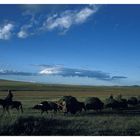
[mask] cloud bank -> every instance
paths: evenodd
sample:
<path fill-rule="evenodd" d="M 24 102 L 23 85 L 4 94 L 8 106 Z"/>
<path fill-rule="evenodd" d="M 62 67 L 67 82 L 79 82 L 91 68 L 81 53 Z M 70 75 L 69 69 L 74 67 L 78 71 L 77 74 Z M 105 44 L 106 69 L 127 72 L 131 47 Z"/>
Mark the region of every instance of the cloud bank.
<path fill-rule="evenodd" d="M 17 71 L 11 70 L 6 70 L 0 69 L 0 75 L 11 75 L 24 76 L 36 76 L 37 74 L 36 73 L 24 72 Z"/>
<path fill-rule="evenodd" d="M 106 81 L 114 80 L 125 79 L 128 77 L 122 76 L 112 76 L 108 73 L 102 71 L 90 70 L 80 69 L 74 68 L 70 68 L 58 66 L 52 65 L 38 65 L 45 68 L 39 72 L 39 74 L 44 75 L 56 75 L 66 77 L 83 77 L 94 78 L 100 80 L 108 80 Z"/>
<path fill-rule="evenodd" d="M 64 67 L 60 65 L 48 65 L 42 64 L 44 65 L 32 65 L 34 66 L 38 66 L 44 68 L 40 71 L 35 73 L 29 72 L 25 72 L 12 70 L 8 70 L 0 69 L 0 75 L 7 75 L 24 76 L 55 76 L 70 77 L 74 77 L 91 78 L 99 80 L 110 81 L 112 81 L 125 79 L 128 77 L 122 76 L 117 75 L 119 76 L 113 76 L 110 74 L 102 71 L 92 70 L 83 69 L 73 68 Z"/>

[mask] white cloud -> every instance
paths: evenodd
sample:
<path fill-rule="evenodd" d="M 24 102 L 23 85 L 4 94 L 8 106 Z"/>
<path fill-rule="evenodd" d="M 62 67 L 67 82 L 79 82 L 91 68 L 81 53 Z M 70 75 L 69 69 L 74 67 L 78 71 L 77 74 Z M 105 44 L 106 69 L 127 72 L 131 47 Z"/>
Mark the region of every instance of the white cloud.
<path fill-rule="evenodd" d="M 17 36 L 20 38 L 24 38 L 28 37 L 28 33 L 26 31 L 22 30 L 18 32 Z"/>
<path fill-rule="evenodd" d="M 111 76 L 111 74 L 101 71 L 93 70 L 87 70 L 83 69 L 71 68 L 58 66 L 52 65 L 53 66 L 49 65 L 37 65 L 45 68 L 38 73 L 41 75 L 56 75 L 66 77 L 76 77 L 74 76 L 81 77 L 85 77 L 92 78 L 100 80 L 110 81 L 117 80 L 125 79 L 128 77 L 122 76 Z"/>
<path fill-rule="evenodd" d="M 32 10 L 26 10 L 22 15 L 24 20 L 24 24 L 23 22 L 19 23 L 16 22 L 16 30 L 13 31 L 15 32 L 12 32 L 14 27 L 15 26 L 11 23 L 4 24 L 3 26 L 0 26 L 0 39 L 7 40 L 11 38 L 13 36 L 11 35 L 16 35 L 17 37 L 22 39 L 30 36 L 39 34 L 43 31 L 50 31 L 54 29 L 59 29 L 60 33 L 64 33 L 70 29 L 73 25 L 78 25 L 83 23 L 87 21 L 89 17 L 95 14 L 99 8 L 99 6 L 94 5 L 90 5 L 88 6 L 83 7 L 85 8 L 70 10 L 66 10 L 60 13 L 57 13 L 50 15 L 49 16 L 46 12 L 47 15 L 40 13 L 36 14 L 36 12 L 32 12 Z"/>
<path fill-rule="evenodd" d="M 92 9 L 87 7 L 83 9 L 75 15 L 75 23 L 79 24 L 85 22 L 88 17 L 92 15 L 92 14 L 96 12 L 96 9 Z"/>
<path fill-rule="evenodd" d="M 85 22 L 90 16 L 97 12 L 98 8 L 96 6 L 92 7 L 94 6 L 90 6 L 86 7 L 80 10 L 67 10 L 63 12 L 60 14 L 55 14 L 47 18 L 45 22 L 43 23 L 43 27 L 42 27 L 43 29 L 52 30 L 56 28 L 63 30 L 68 30 L 72 25 L 81 24 Z"/>
<path fill-rule="evenodd" d="M 44 27 L 50 30 L 54 29 L 55 28 L 59 28 L 64 29 L 62 28 L 66 29 L 69 28 L 72 24 L 72 15 L 71 17 L 70 13 L 67 13 L 63 15 L 62 14 L 60 18 L 53 16 L 48 18 L 46 22 L 44 23 Z"/>
<path fill-rule="evenodd" d="M 58 74 L 59 72 L 59 68 L 53 67 L 49 67 L 47 68 L 46 68 L 38 73 L 41 74 L 50 75 L 53 74 Z"/>
<path fill-rule="evenodd" d="M 24 21 L 27 21 L 22 25 L 20 26 L 20 30 L 17 34 L 18 39 L 19 38 L 23 38 L 21 39 L 26 38 L 29 36 L 34 35 L 36 31 L 35 30 L 37 26 L 38 23 L 42 21 L 40 21 L 35 19 L 35 13 L 30 10 L 27 10 L 22 13 L 23 17 L 24 18 L 28 18 Z"/>
<path fill-rule="evenodd" d="M 4 26 L 0 27 L 0 39 L 5 40 L 7 40 L 11 38 L 13 27 L 14 29 L 14 25 L 10 23 L 5 24 Z"/>

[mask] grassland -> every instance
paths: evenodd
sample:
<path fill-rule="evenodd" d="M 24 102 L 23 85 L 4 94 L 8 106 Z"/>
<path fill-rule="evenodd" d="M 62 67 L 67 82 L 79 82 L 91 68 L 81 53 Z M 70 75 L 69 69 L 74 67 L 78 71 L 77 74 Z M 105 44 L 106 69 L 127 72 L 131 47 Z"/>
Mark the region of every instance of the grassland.
<path fill-rule="evenodd" d="M 103 100 L 112 94 L 115 96 L 122 94 L 126 99 L 130 96 L 140 96 L 140 87 L 136 86 L 126 87 L 120 87 L 116 86 L 112 87 L 108 87 L 102 86 L 103 87 L 93 86 L 83 86 L 51 85 L 31 83 L 0 80 L 0 98 L 4 98 L 7 94 L 7 89 L 13 90 L 14 96 L 14 100 L 20 100 L 23 104 L 24 112 L 23 114 L 19 113 L 15 110 L 11 110 L 11 115 L 6 114 L 0 117 L 0 135 L 140 135 L 140 114 L 133 113 L 129 114 L 128 113 L 124 114 L 116 112 L 111 111 L 111 112 L 104 111 L 101 113 L 97 113 L 93 111 L 83 112 L 80 114 L 72 115 L 68 115 L 64 116 L 62 112 L 55 114 L 51 112 L 49 114 L 45 114 L 41 116 L 39 111 L 31 109 L 34 105 L 42 101 L 46 100 L 50 100 L 57 101 L 61 96 L 68 95 L 74 96 L 80 101 L 84 101 L 88 97 L 98 97 Z M 0 113 L 2 114 L 2 109 L 0 109 Z"/>

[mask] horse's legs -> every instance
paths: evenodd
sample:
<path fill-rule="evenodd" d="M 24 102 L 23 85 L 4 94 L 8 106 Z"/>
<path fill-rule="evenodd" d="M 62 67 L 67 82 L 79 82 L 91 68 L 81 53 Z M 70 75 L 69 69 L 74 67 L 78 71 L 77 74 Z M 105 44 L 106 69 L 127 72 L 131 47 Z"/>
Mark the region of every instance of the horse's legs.
<path fill-rule="evenodd" d="M 3 107 L 3 115 L 5 112 L 5 107 Z"/>
<path fill-rule="evenodd" d="M 2 117 L 5 113 L 5 107 L 3 105 L 3 110 L 1 115 Z"/>
<path fill-rule="evenodd" d="M 19 114 L 19 107 L 16 107 L 16 108 Z"/>
<path fill-rule="evenodd" d="M 23 108 L 21 104 L 20 109 L 21 109 L 21 113 L 23 113 Z"/>
<path fill-rule="evenodd" d="M 20 109 L 22 114 L 23 112 L 22 106 L 20 106 L 16 107 L 16 108 L 19 114 Z"/>
<path fill-rule="evenodd" d="M 9 115 L 10 115 L 9 106 L 8 107 L 7 105 L 6 110 L 8 114 Z"/>

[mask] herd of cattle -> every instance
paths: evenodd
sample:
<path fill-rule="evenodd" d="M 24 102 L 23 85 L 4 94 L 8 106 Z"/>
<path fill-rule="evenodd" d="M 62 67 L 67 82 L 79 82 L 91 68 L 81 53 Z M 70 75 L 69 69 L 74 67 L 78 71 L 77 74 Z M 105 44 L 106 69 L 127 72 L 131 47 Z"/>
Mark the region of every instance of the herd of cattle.
<path fill-rule="evenodd" d="M 137 107 L 139 107 L 140 110 L 140 98 L 138 97 L 131 97 L 127 99 L 123 98 L 120 94 L 117 98 L 114 98 L 111 94 L 111 96 L 107 98 L 104 102 L 99 99 L 100 98 L 95 97 L 91 97 L 87 98 L 84 102 L 79 102 L 75 97 L 71 96 L 63 96 L 60 100 L 55 102 L 53 101 L 44 101 L 32 107 L 32 109 L 36 109 L 41 111 L 41 114 L 45 112 L 52 111 L 56 112 L 60 111 L 64 113 L 64 114 L 67 113 L 75 114 L 78 112 L 80 112 L 90 110 L 94 110 L 98 112 L 103 111 L 101 110 L 109 108 L 112 110 L 126 110 L 132 108 L 130 109 L 134 109 Z M 19 101 L 13 101 L 10 103 L 6 103 L 4 100 L 0 99 L 0 105 L 3 107 L 3 111 L 5 111 L 5 110 L 9 112 L 9 108 L 15 108 L 19 111 L 20 109 L 22 113 L 23 112 L 22 103 Z"/>
<path fill-rule="evenodd" d="M 113 110 L 116 110 L 131 109 L 129 108 L 133 109 L 140 104 L 140 102 L 139 98 L 135 97 L 130 97 L 129 99 L 125 99 L 120 95 L 116 98 L 114 98 L 111 94 L 111 96 L 104 101 L 104 102 L 99 99 L 100 98 L 94 97 L 90 97 L 85 100 L 85 102 L 79 102 L 75 97 L 71 96 L 63 96 L 60 100 L 56 102 L 50 101 L 44 101 L 39 104 L 36 105 L 32 108 L 35 109 L 41 110 L 41 113 L 50 111 L 55 111 L 53 112 L 61 111 L 65 113 L 77 114 L 75 113 L 80 112 L 83 110 L 85 111 L 90 110 L 94 110 L 98 112 L 102 111 L 103 109 L 110 108 Z"/>

